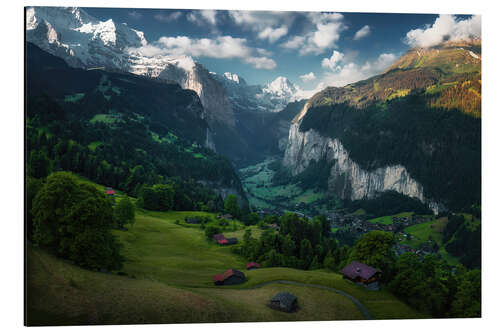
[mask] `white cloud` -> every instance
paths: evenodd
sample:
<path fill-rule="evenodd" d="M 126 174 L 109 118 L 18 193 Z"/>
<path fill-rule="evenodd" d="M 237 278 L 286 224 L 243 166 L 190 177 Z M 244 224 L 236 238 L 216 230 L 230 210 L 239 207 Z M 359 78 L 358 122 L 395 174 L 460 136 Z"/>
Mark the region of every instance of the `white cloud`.
<path fill-rule="evenodd" d="M 213 26 L 217 25 L 216 14 L 217 16 L 217 11 L 213 10 L 197 10 L 193 11 L 187 15 L 187 19 L 191 22 L 199 25 L 203 25 L 207 23 Z"/>
<path fill-rule="evenodd" d="M 336 47 L 336 43 L 340 37 L 340 33 L 346 29 L 346 27 L 343 22 L 343 15 L 338 13 L 308 13 L 307 16 L 314 26 L 313 30 L 302 37 L 296 36 L 281 44 L 282 48 L 293 49 L 298 49 L 301 55 L 312 53 L 317 55 L 322 53 L 329 49 Z"/>
<path fill-rule="evenodd" d="M 338 69 L 339 67 L 339 63 L 343 60 L 344 56 L 344 54 L 335 50 L 334 50 L 331 57 L 329 58 L 324 58 L 321 63 L 322 67 L 326 68 L 330 68 L 332 70 Z"/>
<path fill-rule="evenodd" d="M 366 25 L 361 28 L 361 29 L 356 32 L 354 36 L 354 40 L 358 40 L 363 38 L 367 36 L 371 33 L 371 28 L 367 25 Z"/>
<path fill-rule="evenodd" d="M 186 55 L 196 57 L 201 57 L 201 56 L 220 59 L 239 59 L 245 63 L 251 64 L 258 69 L 272 69 L 276 67 L 275 61 L 267 56 L 271 54 L 265 50 L 252 48 L 247 45 L 247 40 L 243 38 L 235 38 L 231 36 L 220 36 L 213 39 L 208 38 L 194 39 L 184 36 L 178 36 L 176 37 L 161 37 L 156 43 L 147 45 L 139 48 L 132 48 L 128 50 L 131 52 L 137 52 L 146 56 L 170 55 L 177 56 Z"/>
<path fill-rule="evenodd" d="M 333 67 L 329 66 L 323 66 L 329 68 L 332 70 L 325 73 L 322 81 L 328 86 L 333 86 L 340 87 L 345 85 L 351 83 L 366 79 L 375 75 L 379 74 L 389 66 L 396 60 L 396 55 L 389 53 L 382 53 L 373 61 L 366 61 L 363 65 L 359 65 L 353 62 L 349 62 L 342 65 L 338 65 L 339 62 L 342 63 L 342 58 L 337 62 L 337 66 Z M 324 58 L 330 62 L 333 57 L 334 58 L 335 50 L 330 59 Z"/>
<path fill-rule="evenodd" d="M 243 29 L 255 32 L 259 39 L 267 40 L 272 43 L 284 36 L 288 34 L 288 27 L 290 26 L 298 13 L 288 12 L 251 11 L 229 11 L 228 13 L 230 18 Z"/>
<path fill-rule="evenodd" d="M 281 44 L 282 47 L 289 49 L 297 49 L 302 46 L 305 42 L 306 38 L 301 36 L 294 36 L 287 41 Z"/>
<path fill-rule="evenodd" d="M 244 62 L 252 64 L 255 68 L 260 69 L 273 69 L 277 66 L 274 60 L 266 57 L 250 57 L 248 58 L 243 58 Z"/>
<path fill-rule="evenodd" d="M 140 13 L 134 10 L 134 11 L 128 13 L 128 16 L 132 17 L 134 19 L 141 19 L 143 15 Z"/>
<path fill-rule="evenodd" d="M 303 82 L 307 82 L 315 80 L 316 78 L 315 74 L 313 72 L 309 72 L 311 73 L 305 74 L 300 76 L 300 78 Z"/>
<path fill-rule="evenodd" d="M 448 40 L 454 41 L 468 39 L 481 36 L 481 17 L 477 15 L 472 16 L 469 19 L 459 20 L 453 15 L 440 15 L 432 25 L 426 25 L 424 29 L 416 29 L 409 31 L 406 35 L 405 42 L 412 47 L 429 47 L 437 45 Z"/>
<path fill-rule="evenodd" d="M 273 55 L 273 52 L 270 51 L 262 48 L 256 48 L 256 52 L 260 55 L 269 57 Z"/>
<path fill-rule="evenodd" d="M 284 24 L 280 27 L 275 29 L 270 27 L 268 27 L 263 30 L 258 34 L 258 38 L 263 39 L 268 39 L 270 43 L 274 42 L 280 38 L 288 33 L 288 29 Z"/>
<path fill-rule="evenodd" d="M 154 19 L 161 22 L 168 22 L 175 21 L 181 17 L 182 15 L 182 13 L 180 11 L 176 11 L 168 14 L 158 14 L 154 15 Z"/>

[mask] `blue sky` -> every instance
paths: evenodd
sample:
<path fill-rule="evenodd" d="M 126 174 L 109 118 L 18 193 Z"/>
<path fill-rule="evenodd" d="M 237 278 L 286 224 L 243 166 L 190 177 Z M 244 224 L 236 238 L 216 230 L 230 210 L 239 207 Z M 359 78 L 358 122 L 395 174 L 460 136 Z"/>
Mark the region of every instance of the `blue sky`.
<path fill-rule="evenodd" d="M 103 8 L 83 8 L 91 15 L 103 21 L 110 19 L 118 23 L 126 22 L 130 27 L 144 32 L 149 44 L 143 51 L 149 54 L 188 54 L 211 71 L 218 73 L 230 72 L 238 74 L 251 84 L 263 84 L 284 75 L 304 89 L 310 90 L 322 85 L 341 86 L 379 73 L 412 46 L 430 46 L 448 38 L 457 38 L 480 33 L 480 17 L 464 15 L 398 14 L 359 13 L 234 11 Z"/>

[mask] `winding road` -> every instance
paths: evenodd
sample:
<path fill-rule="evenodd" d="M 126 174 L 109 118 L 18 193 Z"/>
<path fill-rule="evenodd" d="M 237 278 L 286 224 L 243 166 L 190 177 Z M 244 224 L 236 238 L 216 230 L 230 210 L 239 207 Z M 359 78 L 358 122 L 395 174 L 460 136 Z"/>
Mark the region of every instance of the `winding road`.
<path fill-rule="evenodd" d="M 369 312 L 361 303 L 361 302 L 351 295 L 341 290 L 321 285 L 304 283 L 294 281 L 286 280 L 273 280 L 275 281 L 270 281 L 258 284 L 251 287 L 244 289 L 254 289 L 262 287 L 267 285 L 274 284 L 284 284 L 322 289 L 326 290 L 331 291 L 344 296 L 350 299 L 362 313 L 365 319 L 371 320 L 375 319 Z"/>

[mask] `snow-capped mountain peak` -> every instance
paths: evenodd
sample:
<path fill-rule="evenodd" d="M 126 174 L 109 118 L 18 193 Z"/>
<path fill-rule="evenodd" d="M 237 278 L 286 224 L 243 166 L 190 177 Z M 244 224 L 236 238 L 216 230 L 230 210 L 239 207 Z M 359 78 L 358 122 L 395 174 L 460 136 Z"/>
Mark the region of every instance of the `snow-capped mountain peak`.
<path fill-rule="evenodd" d="M 299 89 L 296 85 L 292 84 L 288 79 L 288 78 L 281 76 L 279 76 L 274 80 L 270 83 L 265 86 L 263 90 L 268 93 L 278 96 L 293 96 Z"/>
<path fill-rule="evenodd" d="M 226 72 L 223 74 L 225 78 L 239 84 L 240 83 L 239 76 L 237 74 L 229 73 L 231 72 Z"/>

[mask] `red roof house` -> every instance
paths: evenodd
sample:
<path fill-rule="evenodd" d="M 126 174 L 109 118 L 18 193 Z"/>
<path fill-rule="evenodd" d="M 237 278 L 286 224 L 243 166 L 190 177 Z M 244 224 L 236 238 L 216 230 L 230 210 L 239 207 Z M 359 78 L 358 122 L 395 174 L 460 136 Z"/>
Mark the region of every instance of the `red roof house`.
<path fill-rule="evenodd" d="M 213 239 L 217 242 L 219 242 L 221 240 L 225 240 L 225 236 L 222 234 L 215 234 L 214 236 L 213 234 Z"/>
<path fill-rule="evenodd" d="M 255 262 L 250 262 L 246 264 L 246 269 L 248 270 L 260 268 L 260 264 L 259 264 Z"/>
<path fill-rule="evenodd" d="M 244 282 L 245 282 L 246 278 L 243 272 L 234 269 L 230 269 L 221 274 L 218 274 L 213 277 L 214 284 L 217 285 L 227 285 L 240 284 Z"/>

